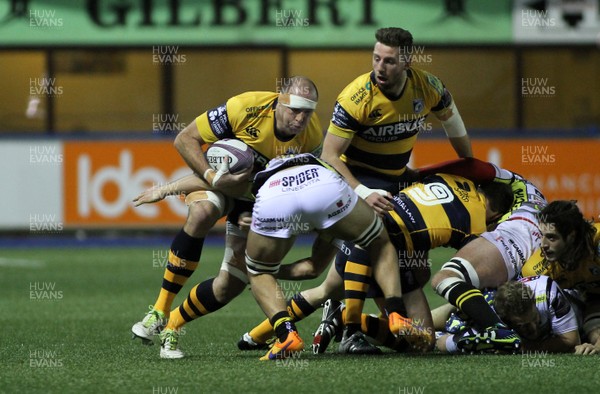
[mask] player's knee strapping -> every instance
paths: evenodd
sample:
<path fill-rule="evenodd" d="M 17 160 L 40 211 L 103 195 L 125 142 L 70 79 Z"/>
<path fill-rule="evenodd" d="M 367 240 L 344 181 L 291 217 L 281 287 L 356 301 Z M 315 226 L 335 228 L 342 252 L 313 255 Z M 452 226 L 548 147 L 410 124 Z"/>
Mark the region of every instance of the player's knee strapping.
<path fill-rule="evenodd" d="M 248 285 L 249 281 L 246 273 L 240 269 L 229 263 L 233 260 L 233 249 L 229 247 L 225 247 L 224 255 L 220 269 L 221 271 L 225 271 L 230 275 L 236 278 L 242 282 Z"/>
<path fill-rule="evenodd" d="M 383 222 L 378 216 L 374 216 L 374 218 L 370 225 L 363 232 L 359 237 L 352 241 L 353 243 L 362 247 L 367 248 L 370 244 L 383 230 Z"/>
<path fill-rule="evenodd" d="M 437 294 L 445 298 L 452 303 L 449 298 L 452 290 L 461 283 L 465 283 L 475 288 L 478 288 L 480 283 L 479 278 L 476 271 L 468 260 L 459 257 L 455 257 L 442 265 L 441 270 L 445 270 L 450 271 L 457 275 L 457 276 L 450 277 L 443 280 L 436 286 L 435 290 Z"/>
<path fill-rule="evenodd" d="M 480 281 L 477 273 L 469 261 L 462 258 L 455 257 L 442 266 L 442 270 L 450 271 L 456 274 L 457 276 L 447 278 L 441 281 L 435 289 L 437 293 L 445 298 L 453 305 L 457 307 L 473 319 L 475 325 L 481 329 L 492 326 L 501 322 L 496 314 L 487 302 L 479 287 Z"/>
<path fill-rule="evenodd" d="M 274 275 L 278 273 L 280 266 L 280 262 L 272 263 L 268 263 L 257 260 L 250 257 L 246 253 L 245 257 L 246 265 L 248 272 L 255 275 L 262 274 L 269 274 Z"/>
<path fill-rule="evenodd" d="M 225 197 L 222 193 L 214 191 L 205 191 L 196 191 L 191 193 L 186 196 L 185 201 L 186 205 L 189 206 L 195 203 L 199 203 L 205 201 L 210 203 L 216 207 L 219 211 L 220 216 L 222 216 L 229 211 L 231 205 L 227 197 Z"/>

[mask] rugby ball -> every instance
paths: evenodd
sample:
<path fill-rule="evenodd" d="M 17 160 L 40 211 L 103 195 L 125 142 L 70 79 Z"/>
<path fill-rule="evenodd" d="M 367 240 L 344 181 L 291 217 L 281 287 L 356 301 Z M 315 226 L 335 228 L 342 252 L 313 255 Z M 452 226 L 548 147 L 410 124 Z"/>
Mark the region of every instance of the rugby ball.
<path fill-rule="evenodd" d="M 209 164 L 213 169 L 218 170 L 225 159 L 229 160 L 229 165 L 230 173 L 235 174 L 252 167 L 254 163 L 254 156 L 253 151 L 248 145 L 241 141 L 236 139 L 225 139 L 214 142 L 207 150 L 205 155 Z"/>

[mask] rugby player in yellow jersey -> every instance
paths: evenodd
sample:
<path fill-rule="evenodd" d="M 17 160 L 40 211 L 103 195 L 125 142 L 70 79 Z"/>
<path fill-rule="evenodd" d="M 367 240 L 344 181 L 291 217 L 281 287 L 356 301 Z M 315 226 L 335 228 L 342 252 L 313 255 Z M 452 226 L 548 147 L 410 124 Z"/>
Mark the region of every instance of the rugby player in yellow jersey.
<path fill-rule="evenodd" d="M 483 189 L 478 189 L 473 182 L 461 177 L 438 174 L 405 189 L 393 198 L 394 210 L 384 213 L 383 222 L 398 253 L 397 259 L 400 264 L 401 287 L 407 315 L 420 323 L 431 333 L 431 320 L 429 306 L 422 290 L 430 275 L 429 264 L 420 264 L 428 259 L 423 256 L 432 248 L 443 246 L 458 248 L 473 236 L 486 230 L 486 224 L 495 220 L 507 210 L 512 202 L 512 193 L 508 185 L 492 184 Z M 314 353 L 322 353 L 343 326 L 340 321 L 341 311 L 338 300 L 344 295 L 344 270 L 350 273 L 350 278 L 346 280 L 346 284 L 359 304 L 358 317 L 359 329 L 386 346 L 396 347 L 396 342 L 389 330 L 387 321 L 360 314 L 369 283 L 374 287 L 368 291 L 371 297 L 381 297 L 381 293 L 370 279 L 371 273 L 368 254 L 358 248 L 356 253 L 347 261 L 338 254 L 335 265 L 331 267 L 325 281 L 317 287 L 297 294 L 289 301 L 288 310 L 294 319 L 298 321 L 313 313 L 320 304 L 329 298 L 323 313 L 323 321 L 316 333 L 313 349 Z M 266 320 L 248 333 L 244 334 L 237 346 L 242 350 L 260 348 L 273 334 L 271 323 Z M 369 344 L 359 330 L 341 343 L 338 352 L 354 354 L 377 353 L 379 349 Z M 432 336 L 425 347 L 431 347 L 434 341 Z M 384 304 L 379 306 L 383 309 L 387 309 Z"/>
<path fill-rule="evenodd" d="M 182 157 L 195 174 L 170 184 L 146 191 L 134 200 L 136 205 L 158 201 L 168 193 L 187 193 L 188 216 L 185 225 L 172 242 L 167 265 L 157 300 L 143 320 L 132 326 L 132 333 L 147 343 L 167 325 L 161 333 L 161 358 L 180 358 L 184 355 L 178 347 L 178 331 L 185 323 L 219 309 L 241 293 L 248 283 L 244 254 L 247 234 L 239 229 L 240 216 L 248 218 L 253 202 L 237 198 L 246 192 L 250 184 L 250 170 L 236 175 L 230 174 L 226 167 L 216 171 L 211 168 L 203 155 L 202 146 L 226 138 L 237 138 L 249 145 L 255 153 L 254 173 L 260 171 L 270 159 L 287 152 L 320 154 L 323 135 L 315 110 L 318 98 L 317 88 L 311 80 L 305 77 L 291 77 L 279 92 L 247 92 L 231 98 L 225 103 L 200 115 L 175 138 L 175 146 Z M 171 311 L 172 301 L 198 265 L 205 236 L 218 219 L 227 214 L 226 245 L 222 266 L 216 278 L 208 279 L 194 287 L 181 306 Z"/>
<path fill-rule="evenodd" d="M 565 290 L 575 290 L 567 294 L 576 296 L 575 304 L 583 304 L 583 327 L 586 343 L 576 347 L 576 354 L 589 354 L 600 353 L 600 224 L 587 221 L 579 209 L 575 202 L 558 200 L 550 203 L 539 212 L 540 231 L 542 236 L 540 247 L 527 261 L 522 269 L 522 276 L 541 275 L 546 275 L 553 279 Z"/>
<path fill-rule="evenodd" d="M 390 197 L 415 180 L 413 173 L 406 168 L 412 150 L 420 131 L 424 129 L 426 117 L 432 112 L 440 121 L 458 157 L 472 157 L 471 144 L 461 117 L 449 91 L 437 77 L 427 72 L 411 66 L 409 53 L 413 53 L 413 38 L 410 32 L 400 28 L 383 28 L 376 31 L 375 37 L 377 41 L 374 47 L 372 59 L 372 71 L 359 76 L 342 90 L 337 99 L 330 124 L 324 141 L 322 158 L 338 170 L 361 197 L 379 213 L 392 208 L 386 196 Z"/>
<path fill-rule="evenodd" d="M 425 128 L 425 119 L 431 112 L 439 119 L 452 145 L 459 157 L 472 157 L 471 144 L 461 117 L 449 91 L 437 77 L 427 72 L 411 66 L 410 55 L 413 51 L 413 38 L 410 32 L 401 28 L 390 27 L 377 30 L 375 34 L 376 41 L 372 57 L 372 71 L 359 76 L 342 90 L 335 104 L 331 121 L 324 141 L 322 157 L 344 176 L 356 193 L 380 214 L 393 208 L 389 198 L 416 180 L 413 171 L 406 167 L 419 132 Z M 350 335 L 359 329 L 355 323 L 347 327 Z M 399 305 L 402 300 L 395 300 Z"/>

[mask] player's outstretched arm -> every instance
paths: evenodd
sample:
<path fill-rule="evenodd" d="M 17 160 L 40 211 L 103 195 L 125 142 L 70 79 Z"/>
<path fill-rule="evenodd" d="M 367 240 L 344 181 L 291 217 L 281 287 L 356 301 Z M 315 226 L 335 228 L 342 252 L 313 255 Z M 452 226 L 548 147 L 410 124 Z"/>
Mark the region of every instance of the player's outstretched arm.
<path fill-rule="evenodd" d="M 416 170 L 419 175 L 419 179 L 423 179 L 427 176 L 438 173 L 442 173 L 461 176 L 479 184 L 493 181 L 496 176 L 496 169 L 492 164 L 475 158 L 460 158 L 431 165 L 419 168 Z"/>
<path fill-rule="evenodd" d="M 168 196 L 187 194 L 193 191 L 202 190 L 211 190 L 211 187 L 202 179 L 195 174 L 191 174 L 163 185 L 159 185 L 145 190 L 133 199 L 134 206 L 139 206 L 143 204 L 155 203 L 163 199 Z"/>
<path fill-rule="evenodd" d="M 285 264 L 281 266 L 277 277 L 284 280 L 305 280 L 317 278 L 329 265 L 339 250 L 328 241 L 318 236 L 313 244 L 311 256 L 296 261 L 290 264 Z"/>
<path fill-rule="evenodd" d="M 524 341 L 521 348 L 525 351 L 547 351 L 553 353 L 572 353 L 577 346 L 581 344 L 579 334 L 577 330 L 573 330 L 560 335 L 556 335 L 544 340 L 534 342 L 528 341 Z"/>

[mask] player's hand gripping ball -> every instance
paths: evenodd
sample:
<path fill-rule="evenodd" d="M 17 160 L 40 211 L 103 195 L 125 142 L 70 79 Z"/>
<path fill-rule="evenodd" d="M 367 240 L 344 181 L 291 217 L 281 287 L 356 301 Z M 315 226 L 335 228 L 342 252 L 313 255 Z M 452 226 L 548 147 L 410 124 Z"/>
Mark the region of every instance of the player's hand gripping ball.
<path fill-rule="evenodd" d="M 239 173 L 253 166 L 254 162 L 254 154 L 252 149 L 248 145 L 241 141 L 236 139 L 223 139 L 212 144 L 207 150 L 205 155 L 208 162 L 213 169 L 217 171 L 222 167 L 224 160 L 228 160 L 229 168 L 229 173 L 234 174 Z"/>

